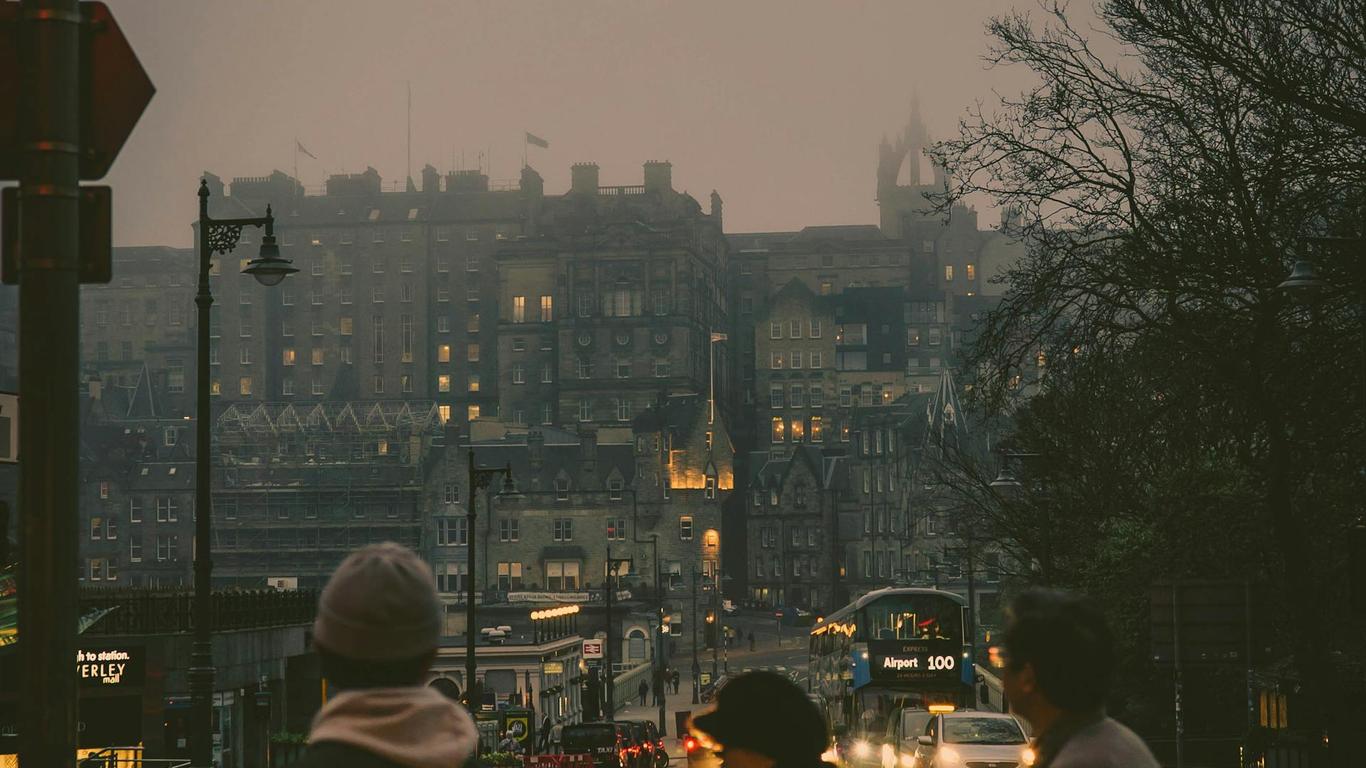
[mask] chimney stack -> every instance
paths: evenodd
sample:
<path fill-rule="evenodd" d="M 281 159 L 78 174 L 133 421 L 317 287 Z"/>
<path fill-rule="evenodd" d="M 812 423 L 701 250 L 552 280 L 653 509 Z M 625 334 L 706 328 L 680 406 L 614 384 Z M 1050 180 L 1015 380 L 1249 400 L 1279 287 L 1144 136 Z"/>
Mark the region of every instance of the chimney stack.
<path fill-rule="evenodd" d="M 571 169 L 571 193 L 586 194 L 596 195 L 599 187 L 599 166 L 595 163 L 575 163 Z"/>
<path fill-rule="evenodd" d="M 647 193 L 668 191 L 672 190 L 671 173 L 671 163 L 667 161 L 652 161 L 644 163 L 644 186 Z"/>
<path fill-rule="evenodd" d="M 423 193 L 433 194 L 439 191 L 439 183 L 440 175 L 436 169 L 431 165 L 427 163 L 422 170 L 422 185 L 421 189 Z"/>

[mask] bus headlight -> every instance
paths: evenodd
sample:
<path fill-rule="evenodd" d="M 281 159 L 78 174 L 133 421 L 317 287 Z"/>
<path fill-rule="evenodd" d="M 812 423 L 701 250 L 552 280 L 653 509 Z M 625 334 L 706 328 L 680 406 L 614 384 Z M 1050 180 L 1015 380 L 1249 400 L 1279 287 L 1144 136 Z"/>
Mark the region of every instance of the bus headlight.
<path fill-rule="evenodd" d="M 858 758 L 865 759 L 869 757 L 872 753 L 871 745 L 865 740 L 859 740 L 854 742 L 852 749 L 853 755 Z"/>

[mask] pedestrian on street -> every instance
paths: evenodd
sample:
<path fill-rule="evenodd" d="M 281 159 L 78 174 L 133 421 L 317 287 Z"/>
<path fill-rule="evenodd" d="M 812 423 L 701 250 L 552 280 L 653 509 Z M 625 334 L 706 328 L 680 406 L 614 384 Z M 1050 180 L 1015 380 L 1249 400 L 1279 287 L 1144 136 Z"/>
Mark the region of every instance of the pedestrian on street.
<path fill-rule="evenodd" d="M 553 727 L 551 719 L 548 714 L 543 717 L 538 735 L 537 752 L 543 754 L 548 752 L 550 734 Z"/>
<path fill-rule="evenodd" d="M 718 744 L 717 750 L 724 753 L 724 765 L 728 768 L 825 768 L 820 757 L 829 745 L 829 736 L 822 716 L 804 692 L 786 677 L 770 672 L 753 672 L 740 675 L 722 687 L 716 696 L 717 705 L 714 711 L 694 718 L 691 726 Z"/>
<path fill-rule="evenodd" d="M 638 687 L 638 691 L 640 703 L 640 706 L 645 706 L 647 702 L 646 699 L 649 688 L 648 684 L 643 678 Z"/>
<path fill-rule="evenodd" d="M 478 735 L 468 711 L 425 683 L 440 641 L 443 612 L 431 567 L 410 550 L 391 542 L 366 546 L 345 559 L 330 578 L 321 595 L 313 628 L 313 641 L 329 691 L 334 692 L 313 720 L 308 747 L 297 768 L 432 768 L 462 765 L 478 747 Z"/>
<path fill-rule="evenodd" d="M 678 670 L 674 669 L 671 673 L 671 679 L 673 691 L 676 695 L 679 691 L 680 681 L 681 676 Z"/>
<path fill-rule="evenodd" d="M 751 629 L 748 636 L 749 646 L 750 651 L 755 651 L 756 647 L 756 639 L 754 634 Z"/>
<path fill-rule="evenodd" d="M 1036 768 L 1158 768 L 1159 764 L 1136 733 L 1106 715 L 1104 707 L 1114 672 L 1113 638 L 1100 612 L 1087 601 L 1073 595 L 1049 590 L 1032 590 L 1019 595 L 1009 609 L 1005 641 L 1004 692 L 1017 713 L 1029 722 L 1035 735 Z"/>

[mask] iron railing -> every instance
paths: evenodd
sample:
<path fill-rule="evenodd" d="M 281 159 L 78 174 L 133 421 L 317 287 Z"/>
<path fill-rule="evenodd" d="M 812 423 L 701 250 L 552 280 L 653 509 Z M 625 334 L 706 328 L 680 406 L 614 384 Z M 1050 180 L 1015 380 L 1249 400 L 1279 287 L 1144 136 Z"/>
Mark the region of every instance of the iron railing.
<path fill-rule="evenodd" d="M 119 589 L 86 589 L 81 592 L 80 602 L 83 615 L 94 610 L 112 609 L 86 632 L 93 635 L 132 635 L 188 632 L 192 629 L 194 593 L 187 591 Z M 241 590 L 214 592 L 212 598 L 213 626 L 218 630 L 242 630 L 311 624 L 315 616 L 319 592 L 315 590 Z"/>

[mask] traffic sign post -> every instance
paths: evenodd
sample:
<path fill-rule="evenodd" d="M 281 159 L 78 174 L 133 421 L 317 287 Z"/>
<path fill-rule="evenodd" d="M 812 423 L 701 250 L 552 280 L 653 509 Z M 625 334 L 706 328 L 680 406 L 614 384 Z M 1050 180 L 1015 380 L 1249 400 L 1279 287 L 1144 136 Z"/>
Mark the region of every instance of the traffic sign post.
<path fill-rule="evenodd" d="M 18 624 L 20 664 L 18 736 L 20 765 L 70 767 L 75 760 L 77 687 L 69 662 L 76 656 L 79 403 L 73 383 L 79 376 L 79 286 L 83 235 L 97 243 L 109 242 L 109 190 L 82 191 L 80 180 L 103 178 L 153 93 L 153 87 L 105 5 L 67 0 L 25 0 L 21 3 L 0 2 L 0 139 L 0 180 L 20 181 L 5 227 L 17 220 L 17 236 L 4 243 L 7 276 L 16 274 L 19 281 L 20 392 L 26 416 L 18 426 L 18 445 L 25 460 L 19 465 L 20 577 L 25 596 L 19 603 Z"/>

